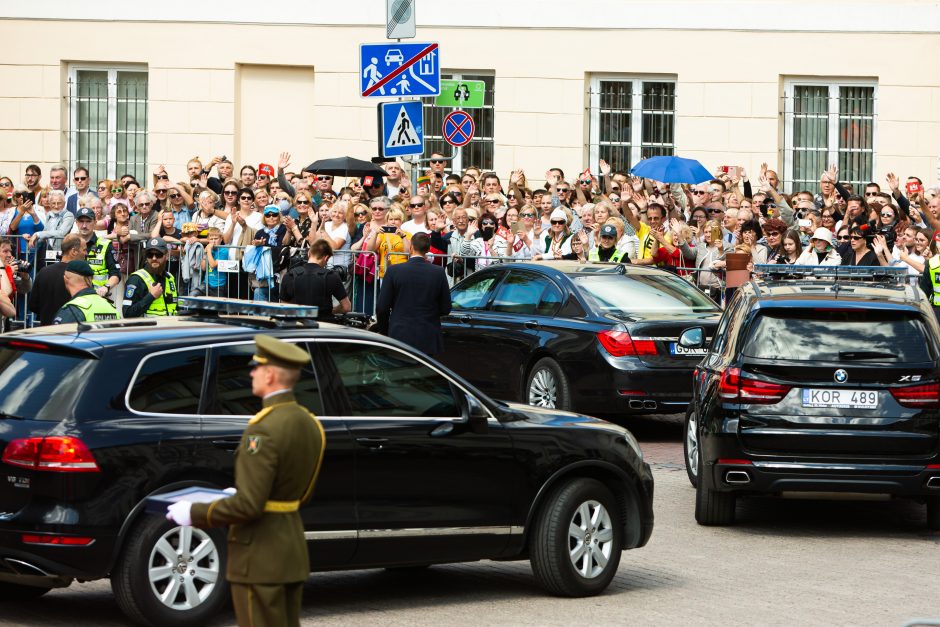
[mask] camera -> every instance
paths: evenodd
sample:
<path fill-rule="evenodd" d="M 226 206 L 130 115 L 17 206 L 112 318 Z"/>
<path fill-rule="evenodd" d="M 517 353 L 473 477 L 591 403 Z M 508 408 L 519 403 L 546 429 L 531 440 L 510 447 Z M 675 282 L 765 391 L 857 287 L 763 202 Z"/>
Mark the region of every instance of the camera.
<path fill-rule="evenodd" d="M 891 226 L 884 226 L 880 228 L 874 233 L 884 236 L 889 251 L 893 250 L 895 245 L 896 237 L 896 233 L 895 229 Z"/>
<path fill-rule="evenodd" d="M 27 261 L 19 261 L 17 264 L 17 272 L 25 272 L 27 273 L 31 271 L 31 264 Z"/>

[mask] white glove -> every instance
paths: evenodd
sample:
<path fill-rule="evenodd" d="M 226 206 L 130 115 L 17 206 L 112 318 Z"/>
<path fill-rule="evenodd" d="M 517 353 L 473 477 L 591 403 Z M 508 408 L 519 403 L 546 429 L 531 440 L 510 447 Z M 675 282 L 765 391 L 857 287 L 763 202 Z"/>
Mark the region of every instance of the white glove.
<path fill-rule="evenodd" d="M 191 509 L 192 503 L 185 500 L 181 500 L 170 505 L 167 512 L 166 518 L 171 521 L 183 526 L 191 526 L 192 524 Z"/>
<path fill-rule="evenodd" d="M 222 491 L 230 495 L 234 495 L 237 493 L 237 489 L 234 487 L 230 487 L 225 489 Z"/>

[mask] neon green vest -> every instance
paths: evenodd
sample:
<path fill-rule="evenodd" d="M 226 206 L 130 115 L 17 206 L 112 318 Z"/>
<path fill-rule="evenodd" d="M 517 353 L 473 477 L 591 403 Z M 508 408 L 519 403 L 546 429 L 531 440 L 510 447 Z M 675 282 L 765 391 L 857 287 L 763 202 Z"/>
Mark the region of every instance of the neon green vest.
<path fill-rule="evenodd" d="M 624 252 L 616 250 L 608 261 L 608 262 L 613 263 L 617 263 L 624 257 Z M 589 254 L 589 261 L 600 262 L 599 250 L 600 249 L 596 248 L 591 250 Z"/>
<path fill-rule="evenodd" d="M 164 291 L 162 295 L 154 300 L 144 315 L 145 317 L 164 316 L 171 316 L 176 315 L 177 311 L 176 299 L 177 293 L 175 281 L 172 275 L 165 274 Z M 156 282 L 147 270 L 141 269 L 135 272 L 131 276 L 138 276 L 143 280 L 148 289 L 152 288 Z M 167 297 L 170 297 L 170 302 L 167 304 Z"/>
<path fill-rule="evenodd" d="M 85 295 L 77 296 L 66 303 L 65 306 L 73 305 L 79 308 L 82 312 L 86 322 L 90 322 L 106 320 L 114 320 L 119 318 L 116 308 L 109 301 L 96 294 L 87 294 Z"/>
<path fill-rule="evenodd" d="M 94 287 L 100 287 L 106 285 L 109 278 L 106 257 L 110 249 L 111 244 L 111 240 L 98 238 L 94 246 L 88 250 L 87 257 L 87 261 L 93 270 L 95 274 L 92 279 Z"/>
<path fill-rule="evenodd" d="M 935 255 L 930 258 L 928 262 L 928 269 L 929 275 L 933 289 L 933 293 L 931 299 L 932 304 L 937 307 L 940 307 L 940 257 Z"/>

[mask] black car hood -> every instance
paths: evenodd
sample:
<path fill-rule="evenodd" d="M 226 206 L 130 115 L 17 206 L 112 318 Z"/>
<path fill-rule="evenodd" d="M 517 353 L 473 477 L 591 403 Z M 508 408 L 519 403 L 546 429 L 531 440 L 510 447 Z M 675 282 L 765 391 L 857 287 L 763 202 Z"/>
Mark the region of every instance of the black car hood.
<path fill-rule="evenodd" d="M 618 433 L 628 433 L 628 429 L 594 417 L 556 409 L 543 408 L 520 403 L 504 402 L 507 407 L 522 420 L 545 426 L 559 426 L 591 428 Z"/>

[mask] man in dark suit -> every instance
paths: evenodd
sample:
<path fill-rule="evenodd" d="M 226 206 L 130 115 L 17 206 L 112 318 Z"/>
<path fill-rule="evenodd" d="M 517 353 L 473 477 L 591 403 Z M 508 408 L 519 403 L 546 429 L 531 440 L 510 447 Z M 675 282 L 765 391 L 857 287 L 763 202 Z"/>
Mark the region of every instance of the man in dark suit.
<path fill-rule="evenodd" d="M 440 318 L 451 312 L 451 302 L 447 278 L 443 269 L 426 261 L 425 256 L 430 248 L 430 237 L 425 233 L 417 233 L 411 239 L 411 256 L 407 263 L 390 266 L 386 272 L 377 303 L 378 328 L 383 334 L 408 344 L 430 356 L 443 352 Z"/>

